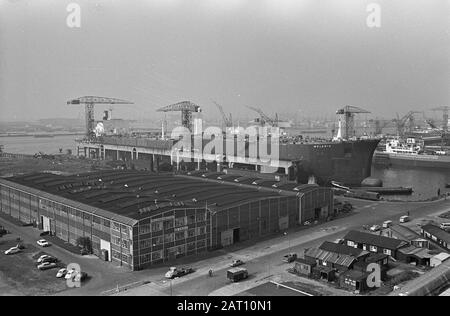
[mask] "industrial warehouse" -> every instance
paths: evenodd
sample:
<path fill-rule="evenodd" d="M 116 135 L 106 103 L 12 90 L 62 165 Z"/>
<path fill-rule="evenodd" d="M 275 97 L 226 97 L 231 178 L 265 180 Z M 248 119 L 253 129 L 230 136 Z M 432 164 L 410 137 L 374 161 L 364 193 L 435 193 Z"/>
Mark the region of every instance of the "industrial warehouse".
<path fill-rule="evenodd" d="M 93 253 L 105 260 L 137 270 L 178 258 L 228 246 L 241 241 L 254 239 L 276 233 L 309 221 L 328 218 L 334 210 L 332 189 L 309 184 L 303 185 L 215 173 L 199 172 L 187 175 L 158 174 L 145 172 L 113 170 L 66 176 L 50 173 L 37 173 L 0 179 L 1 212 L 27 224 L 32 224 L 75 246 L 80 237 L 89 238 Z"/>

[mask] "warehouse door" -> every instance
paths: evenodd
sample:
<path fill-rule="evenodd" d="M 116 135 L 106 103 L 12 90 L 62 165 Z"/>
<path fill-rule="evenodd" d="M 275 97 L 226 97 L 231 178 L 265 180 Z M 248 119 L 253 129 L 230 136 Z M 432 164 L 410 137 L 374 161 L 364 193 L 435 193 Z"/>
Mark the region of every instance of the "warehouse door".
<path fill-rule="evenodd" d="M 50 218 L 43 216 L 41 216 L 41 219 L 43 227 L 43 231 L 48 232 L 46 231 L 51 231 L 50 220 Z"/>
<path fill-rule="evenodd" d="M 233 239 L 232 243 L 236 243 L 240 241 L 240 228 L 236 228 L 234 229 L 233 230 Z"/>
<path fill-rule="evenodd" d="M 288 229 L 289 225 L 289 217 L 287 216 L 283 216 L 285 217 L 280 217 L 279 220 L 279 230 L 284 230 Z"/>
<path fill-rule="evenodd" d="M 221 233 L 221 244 L 224 248 L 225 247 L 233 244 L 233 234 L 234 234 L 233 230 L 227 230 L 222 232 Z"/>
<path fill-rule="evenodd" d="M 100 239 L 100 247 L 102 252 L 106 253 L 107 250 L 108 257 L 108 261 L 111 261 L 111 246 L 110 242 L 106 241 L 102 239 Z"/>

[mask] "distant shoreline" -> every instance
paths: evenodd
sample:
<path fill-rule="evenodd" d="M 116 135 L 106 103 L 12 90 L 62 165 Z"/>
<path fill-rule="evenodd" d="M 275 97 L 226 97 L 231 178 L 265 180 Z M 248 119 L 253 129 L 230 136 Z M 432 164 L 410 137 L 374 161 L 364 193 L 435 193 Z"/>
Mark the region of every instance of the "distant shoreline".
<path fill-rule="evenodd" d="M 80 136 L 85 134 L 82 132 L 78 132 L 80 133 L 54 133 L 44 134 L 40 133 L 32 134 L 0 134 L 0 137 L 47 137 L 66 136 Z"/>

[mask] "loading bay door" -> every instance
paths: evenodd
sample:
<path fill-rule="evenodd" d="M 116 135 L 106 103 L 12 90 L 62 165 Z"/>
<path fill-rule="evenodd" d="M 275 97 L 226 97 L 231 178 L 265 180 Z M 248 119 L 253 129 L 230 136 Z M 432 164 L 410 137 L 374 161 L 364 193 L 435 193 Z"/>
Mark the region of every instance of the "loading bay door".
<path fill-rule="evenodd" d="M 229 246 L 240 241 L 240 228 L 233 228 L 235 229 L 231 229 L 221 232 L 221 245 L 224 247 Z"/>

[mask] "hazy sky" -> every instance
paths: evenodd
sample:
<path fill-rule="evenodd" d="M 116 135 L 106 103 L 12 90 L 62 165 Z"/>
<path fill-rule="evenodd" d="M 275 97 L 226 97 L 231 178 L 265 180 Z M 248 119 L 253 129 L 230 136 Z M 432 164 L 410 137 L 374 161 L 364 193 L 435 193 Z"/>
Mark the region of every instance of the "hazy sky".
<path fill-rule="evenodd" d="M 132 100 L 136 105 L 129 107 L 116 107 L 115 114 L 130 118 L 161 116 L 154 111 L 160 107 L 183 100 L 190 100 L 202 106 L 209 116 L 219 114 L 210 100 L 215 99 L 237 115 L 250 113 L 244 105 L 258 106 L 268 113 L 290 112 L 302 115 L 333 115 L 336 109 L 348 104 L 362 107 L 372 111 L 374 116 L 387 117 L 413 109 L 420 110 L 450 103 L 450 0 L 167 0 L 0 0 L 0 120 L 52 117 L 78 117 L 82 111 L 81 107 L 65 105 L 68 99 L 86 95 L 108 96 Z M 72 29 L 66 26 L 66 6 L 73 1 L 81 6 L 81 29 Z M 381 7 L 381 28 L 367 28 L 366 5 L 377 2 Z"/>

